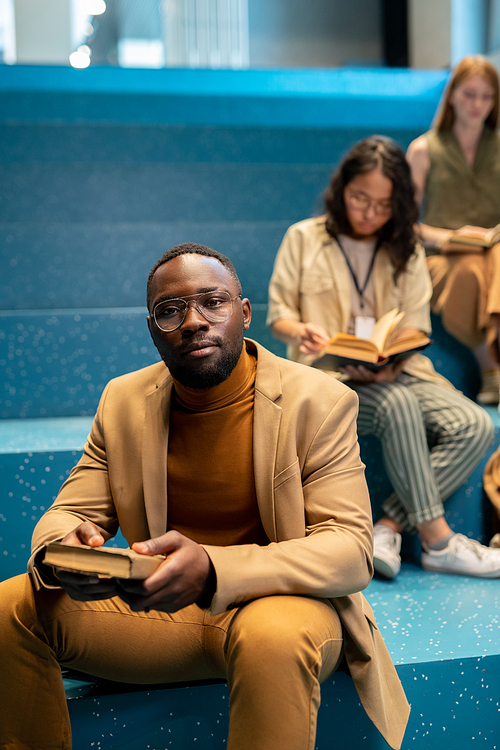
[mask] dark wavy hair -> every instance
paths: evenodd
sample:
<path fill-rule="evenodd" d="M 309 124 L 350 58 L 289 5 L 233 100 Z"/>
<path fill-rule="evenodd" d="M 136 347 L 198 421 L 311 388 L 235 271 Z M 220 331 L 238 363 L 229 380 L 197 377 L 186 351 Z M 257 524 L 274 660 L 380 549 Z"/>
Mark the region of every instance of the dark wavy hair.
<path fill-rule="evenodd" d="M 347 215 L 344 200 L 344 188 L 358 175 L 368 173 L 380 167 L 384 176 L 391 180 L 393 185 L 392 200 L 392 216 L 381 229 L 381 240 L 385 244 L 394 268 L 394 281 L 404 271 L 409 260 L 415 250 L 416 239 L 413 226 L 418 221 L 418 208 L 414 199 L 414 188 L 409 167 L 402 149 L 389 137 L 374 135 L 359 142 L 352 148 L 333 175 L 324 196 L 326 219 L 326 230 L 335 239 L 339 233 L 350 234 L 351 228 Z"/>

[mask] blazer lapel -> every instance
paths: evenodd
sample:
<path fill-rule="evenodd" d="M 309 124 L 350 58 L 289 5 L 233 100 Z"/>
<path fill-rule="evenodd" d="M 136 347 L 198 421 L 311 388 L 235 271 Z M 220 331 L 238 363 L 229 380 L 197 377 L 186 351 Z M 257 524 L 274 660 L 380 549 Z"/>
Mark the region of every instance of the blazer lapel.
<path fill-rule="evenodd" d="M 145 420 L 143 430 L 142 453 L 142 462 L 144 497 L 145 508 L 150 534 L 152 538 L 165 533 L 167 528 L 167 457 L 170 405 L 173 382 L 165 367 L 166 376 L 158 381 L 154 390 L 149 393 L 146 399 Z"/>
<path fill-rule="evenodd" d="M 266 350 L 258 346 L 258 362 L 255 391 L 253 437 L 254 474 L 258 507 L 265 532 L 271 541 L 278 541 L 277 536 L 274 497 L 273 491 L 279 431 L 281 422 L 282 411 L 276 402 L 281 397 L 281 380 L 278 367 L 274 358 L 269 356 Z"/>

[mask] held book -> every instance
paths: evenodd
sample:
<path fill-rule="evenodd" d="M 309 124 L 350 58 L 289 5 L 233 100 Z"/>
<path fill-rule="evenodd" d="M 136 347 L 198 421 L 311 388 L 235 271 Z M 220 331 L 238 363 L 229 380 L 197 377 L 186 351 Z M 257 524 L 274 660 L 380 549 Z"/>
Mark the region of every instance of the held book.
<path fill-rule="evenodd" d="M 312 363 L 312 366 L 319 369 L 335 371 L 347 365 L 362 366 L 375 372 L 383 368 L 409 358 L 418 351 L 424 350 L 432 341 L 422 332 L 409 331 L 407 335 L 401 333 L 396 340 L 391 340 L 391 334 L 405 314 L 394 309 L 385 314 L 376 322 L 369 339 L 362 339 L 350 334 L 339 333 L 332 337 Z"/>
<path fill-rule="evenodd" d="M 65 545 L 58 542 L 54 542 L 47 545 L 43 562 L 70 571 L 93 575 L 95 574 L 107 577 L 129 578 L 142 580 L 152 574 L 165 559 L 163 555 L 148 556 L 139 554 L 130 549 L 123 549 L 99 547 L 91 547 L 83 545 Z"/>
<path fill-rule="evenodd" d="M 481 253 L 483 250 L 492 246 L 500 241 L 500 224 L 499 224 L 485 232 L 481 231 L 474 231 L 472 227 L 467 233 L 460 233 L 452 234 L 442 248 L 443 253 L 452 252 Z"/>

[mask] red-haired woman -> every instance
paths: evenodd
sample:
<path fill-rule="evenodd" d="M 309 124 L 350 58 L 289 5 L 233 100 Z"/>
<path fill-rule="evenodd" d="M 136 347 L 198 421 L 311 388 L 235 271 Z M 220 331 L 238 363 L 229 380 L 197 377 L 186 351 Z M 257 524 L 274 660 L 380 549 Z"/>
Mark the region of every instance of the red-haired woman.
<path fill-rule="evenodd" d="M 433 284 L 432 310 L 441 316 L 444 328 L 474 352 L 482 373 L 482 385 L 477 400 L 483 404 L 498 403 L 500 382 L 498 339 L 498 327 L 500 308 L 500 246 L 476 252 L 451 252 L 453 245 L 447 243 L 452 232 L 468 234 L 472 230 L 479 237 L 500 222 L 500 135 L 497 129 L 499 116 L 499 79 L 495 67 L 483 56 L 468 56 L 456 67 L 447 86 L 432 129 L 411 143 L 407 155 L 416 189 L 416 201 L 422 204 L 422 220 L 419 231 L 423 243 L 438 250 L 438 254 L 429 256 L 428 264 Z"/>

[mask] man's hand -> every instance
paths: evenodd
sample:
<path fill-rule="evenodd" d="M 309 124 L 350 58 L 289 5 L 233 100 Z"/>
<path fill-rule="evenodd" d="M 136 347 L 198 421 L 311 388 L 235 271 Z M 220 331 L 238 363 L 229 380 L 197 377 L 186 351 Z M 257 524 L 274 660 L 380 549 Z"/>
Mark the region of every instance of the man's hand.
<path fill-rule="evenodd" d="M 72 545 L 72 546 L 83 545 L 94 547 L 98 547 L 103 545 L 105 541 L 98 527 L 90 521 L 85 521 L 69 533 L 61 540 L 61 544 Z"/>
<path fill-rule="evenodd" d="M 117 594 L 115 579 L 100 578 L 96 576 L 70 572 L 60 568 L 55 568 L 56 575 L 67 594 L 76 601 L 93 601 L 110 598 Z M 101 547 L 105 541 L 98 527 L 93 522 L 88 521 L 81 524 L 63 538 L 60 543 L 73 546 L 84 545 L 95 547 Z"/>
<path fill-rule="evenodd" d="M 117 579 L 117 593 L 130 607 L 133 611 L 148 611 L 152 609 L 167 612 L 174 612 L 193 603 L 210 594 L 214 572 L 210 559 L 203 547 L 176 531 L 170 531 L 162 536 L 132 545 L 132 550 L 145 555 L 166 554 L 166 559 L 151 576 L 141 582 L 124 579 Z"/>

